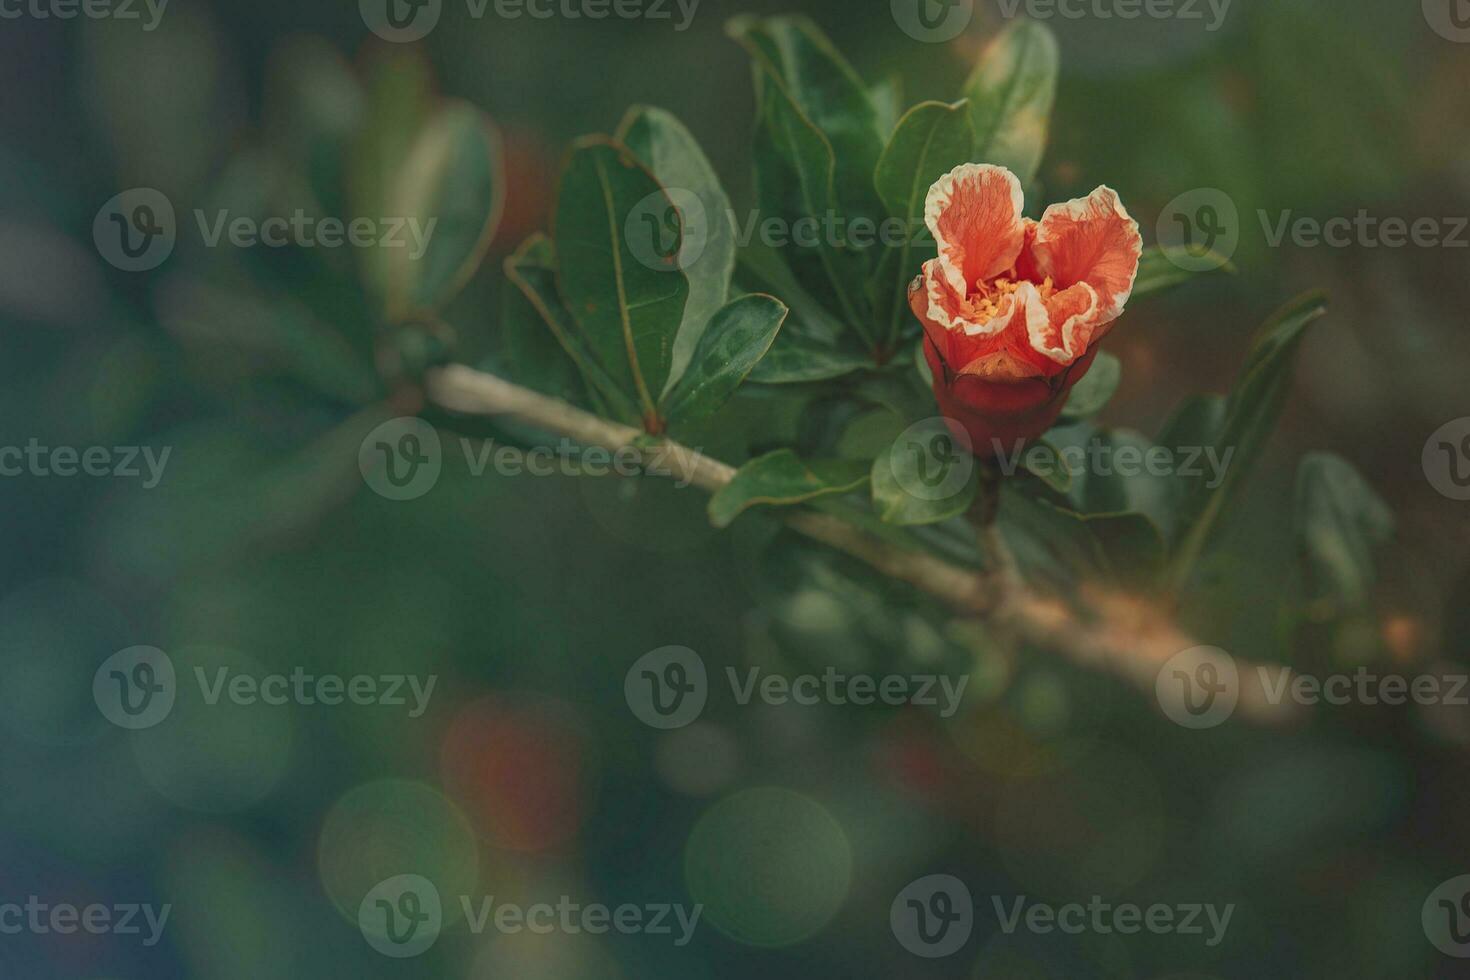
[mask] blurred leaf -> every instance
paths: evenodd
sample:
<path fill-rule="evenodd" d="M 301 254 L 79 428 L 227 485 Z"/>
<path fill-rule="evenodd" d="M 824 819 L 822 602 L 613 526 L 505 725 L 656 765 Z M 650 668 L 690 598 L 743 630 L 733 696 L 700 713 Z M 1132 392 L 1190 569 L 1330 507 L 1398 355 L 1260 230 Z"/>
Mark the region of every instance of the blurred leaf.
<path fill-rule="evenodd" d="M 342 215 L 347 213 L 345 172 L 349 147 L 362 124 L 367 98 L 351 67 L 330 43 L 318 37 L 291 35 L 272 49 L 266 71 L 264 122 L 272 142 L 279 146 L 329 214 Z"/>
<path fill-rule="evenodd" d="M 1059 56 L 1055 38 L 1050 29 L 1037 21 L 1018 20 L 996 37 L 984 52 L 963 89 L 970 105 L 975 134 L 973 161 L 1001 165 L 1013 170 L 1025 188 L 1030 185 L 1044 154 L 1059 68 Z"/>
<path fill-rule="evenodd" d="M 546 336 L 553 339 L 563 358 L 579 373 L 599 412 L 629 424 L 637 424 L 639 416 L 636 406 L 622 391 L 598 361 L 577 324 L 562 304 L 556 291 L 554 246 L 544 235 L 532 236 L 504 261 L 506 277 L 518 290 L 537 317 Z M 559 370 L 548 361 L 549 354 L 537 340 L 519 335 L 530 325 L 519 320 L 506 326 L 514 366 L 522 368 L 520 356 L 525 355 L 526 384 L 536 388 L 533 378 L 541 377 L 550 380 L 559 377 Z"/>
<path fill-rule="evenodd" d="M 910 492 L 906 487 L 929 485 L 920 469 L 930 461 L 925 454 L 884 452 L 873 461 L 871 471 L 873 508 L 884 523 L 902 526 L 933 524 L 965 513 L 975 499 L 979 485 L 979 466 L 971 466 L 967 481 L 960 488 L 932 499 Z"/>
<path fill-rule="evenodd" d="M 1215 446 L 1226 469 L 1217 487 L 1206 487 L 1202 479 L 1194 482 L 1183 503 L 1180 527 L 1186 530 L 1170 576 L 1175 589 L 1183 586 L 1226 508 L 1236 495 L 1264 448 L 1285 401 L 1297 349 L 1308 325 L 1326 313 L 1325 295 L 1314 291 L 1294 300 L 1271 317 L 1258 334 L 1240 376 L 1225 404 L 1224 418 Z"/>
<path fill-rule="evenodd" d="M 1314 600 L 1325 600 L 1338 610 L 1362 604 L 1375 578 L 1374 550 L 1392 539 L 1396 522 L 1391 509 L 1347 460 L 1329 453 L 1312 453 L 1303 458 L 1298 469 L 1295 506 L 1295 524 L 1307 575 L 1309 594 Z"/>
<path fill-rule="evenodd" d="M 1072 473 L 1067 463 L 1055 447 L 1044 439 L 1034 439 L 1026 447 L 1021 456 L 1020 461 L 1023 467 L 1058 493 L 1066 494 L 1072 483 Z"/>
<path fill-rule="evenodd" d="M 823 460 L 803 461 L 787 448 L 753 459 L 739 469 L 732 480 L 712 497 L 708 505 L 711 522 L 717 527 L 726 527 L 742 512 L 756 505 L 791 506 L 826 495 L 850 492 L 868 482 L 867 464 L 861 461 L 841 460 Z"/>
<path fill-rule="evenodd" d="M 505 191 L 499 134 L 484 112 L 466 102 L 455 100 L 442 106 L 419 133 L 391 192 L 392 205 L 383 217 L 391 221 L 406 219 L 411 225 L 398 233 L 399 247 L 387 248 L 387 309 L 390 319 L 403 319 L 442 309 L 474 274 L 485 256 L 500 216 Z M 414 221 L 424 241 L 414 238 Z"/>
<path fill-rule="evenodd" d="M 645 426 L 653 426 L 658 417 L 656 402 L 670 376 L 673 348 L 690 288 L 684 273 L 673 264 L 654 269 L 633 252 L 624 229 L 631 214 L 659 194 L 674 207 L 654 177 L 622 145 L 601 136 L 579 140 L 563 175 L 555 222 L 555 236 L 560 262 L 560 292 L 602 365 L 606 367 L 623 392 L 633 398 L 641 408 Z"/>
<path fill-rule="evenodd" d="M 868 94 L 876 114 L 878 131 L 881 137 L 886 139 L 893 133 L 903 112 L 903 88 L 901 75 L 894 75 L 869 87 Z"/>
<path fill-rule="evenodd" d="M 1182 245 L 1170 246 L 1154 246 L 1143 250 L 1131 298 L 1136 299 L 1164 292 L 1197 276 L 1220 271 L 1233 273 L 1237 270 L 1226 257 L 1215 252 Z M 1215 267 L 1201 272 L 1179 266 L 1171 256 L 1197 262 L 1208 256 Z"/>
<path fill-rule="evenodd" d="M 926 238 L 922 244 L 914 240 L 924 228 L 925 201 L 930 185 L 969 158 L 975 134 L 965 100 L 951 105 L 928 101 L 911 108 L 900 120 L 877 165 L 873 180 L 890 216 L 906 221 L 903 245 L 890 249 L 893 258 L 880 265 L 875 283 L 875 301 L 880 312 L 887 311 L 885 334 L 891 344 L 911 315 L 907 301 L 908 284 L 917 273 L 919 264 L 936 253 Z"/>
<path fill-rule="evenodd" d="M 1075 384 L 1061 412 L 1062 419 L 1083 419 L 1095 415 L 1104 408 L 1116 392 L 1121 381 L 1121 362 L 1117 357 L 1105 351 L 1099 351 L 1091 367 L 1083 378 Z"/>
<path fill-rule="evenodd" d="M 594 407 L 599 414 L 607 414 L 599 396 L 594 402 L 579 368 L 579 361 L 588 355 L 558 300 L 553 315 L 560 317 L 554 327 L 540 310 L 545 300 L 530 280 L 539 280 L 542 286 L 554 285 L 554 257 L 550 243 L 544 236 L 537 235 L 528 240 L 503 263 L 506 277 L 516 288 L 503 290 L 502 315 L 497 332 L 504 349 L 508 368 L 505 372 L 508 379 L 546 395 L 583 407 Z"/>
<path fill-rule="evenodd" d="M 685 238 L 681 259 L 689 251 L 692 237 L 699 252 L 680 264 L 689 281 L 689 295 L 674 346 L 669 384 L 675 384 L 686 369 L 711 318 L 727 301 L 735 263 L 736 243 L 730 202 L 713 169 L 696 140 L 672 114 L 654 107 L 636 106 L 625 115 L 616 135 L 671 194 L 680 211 Z M 702 207 L 702 215 L 690 215 L 690 205 L 680 197 L 691 193 Z"/>
<path fill-rule="evenodd" d="M 381 217 L 392 215 L 392 189 L 424 123 L 431 113 L 433 100 L 431 71 L 422 51 L 416 47 L 395 45 L 373 48 L 363 75 L 367 95 L 366 124 L 354 142 L 348 174 L 350 207 L 355 217 Z M 388 292 L 389 249 L 359 249 L 362 275 L 367 290 L 376 300 L 384 301 Z"/>
<path fill-rule="evenodd" d="M 665 416 L 673 422 L 695 422 L 710 416 L 725 403 L 770 348 L 787 314 L 787 307 L 772 297 L 761 294 L 749 294 L 733 301 L 714 315 L 702 337 L 687 371 L 671 392 L 663 408 Z"/>

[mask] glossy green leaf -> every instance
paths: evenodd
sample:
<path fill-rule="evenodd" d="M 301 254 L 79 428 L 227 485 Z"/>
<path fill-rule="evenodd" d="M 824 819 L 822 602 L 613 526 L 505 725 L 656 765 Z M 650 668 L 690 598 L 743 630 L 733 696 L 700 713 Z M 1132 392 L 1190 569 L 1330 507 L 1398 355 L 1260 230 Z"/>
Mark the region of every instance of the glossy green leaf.
<path fill-rule="evenodd" d="M 563 361 L 577 371 L 598 412 L 629 424 L 638 424 L 639 414 L 634 403 L 618 386 L 597 360 L 576 322 L 562 304 L 556 290 L 556 267 L 553 244 L 543 235 L 535 234 L 503 262 L 505 274 L 525 306 L 518 306 L 507 298 L 507 322 L 504 329 L 513 367 L 526 372 L 524 383 L 550 394 L 554 393 L 537 385 L 533 379 L 540 377 L 548 384 L 564 384 L 562 370 L 551 362 L 552 354 L 545 341 L 551 341 Z M 529 333 L 533 328 L 539 329 L 542 338 Z"/>
<path fill-rule="evenodd" d="M 1296 299 L 1276 313 L 1259 332 L 1239 378 L 1225 404 L 1223 421 L 1215 444 L 1226 472 L 1213 488 L 1197 480 L 1183 502 L 1181 527 L 1187 528 L 1170 574 L 1174 588 L 1181 588 L 1209 540 L 1228 503 L 1233 500 L 1263 450 L 1287 396 L 1295 355 L 1307 327 L 1326 312 L 1325 297 L 1317 291 Z"/>
<path fill-rule="evenodd" d="M 1068 463 L 1055 446 L 1043 439 L 1034 439 L 1026 446 L 1020 458 L 1020 463 L 1025 470 L 1041 480 L 1058 493 L 1065 494 L 1072 485 L 1073 475 Z"/>
<path fill-rule="evenodd" d="M 1224 256 L 1217 253 L 1180 245 L 1170 246 L 1155 246 L 1143 249 L 1131 299 L 1138 299 L 1165 292 L 1194 278 L 1214 272 L 1236 272 L 1235 266 Z M 1202 271 L 1181 265 L 1176 259 L 1198 262 L 1207 257 L 1213 267 Z"/>
<path fill-rule="evenodd" d="M 1122 365 L 1118 358 L 1105 351 L 1099 351 L 1091 367 L 1083 378 L 1075 384 L 1063 408 L 1061 416 L 1063 420 L 1090 418 L 1102 410 L 1115 394 L 1121 382 Z"/>
<path fill-rule="evenodd" d="M 878 133 L 886 140 L 894 131 L 903 113 L 903 89 L 901 76 L 894 75 L 869 87 L 868 94 L 876 113 Z"/>
<path fill-rule="evenodd" d="M 684 372 L 711 318 L 727 301 L 736 259 L 736 242 L 730 202 L 716 174 L 694 137 L 670 112 L 656 108 L 638 105 L 627 112 L 616 134 L 662 185 L 680 211 L 683 239 L 679 263 L 689 282 L 689 295 L 674 346 L 669 383 L 675 383 Z"/>
<path fill-rule="evenodd" d="M 873 461 L 871 469 L 873 507 L 884 523 L 903 526 L 933 524 L 964 514 L 974 501 L 979 485 L 979 467 L 966 455 L 955 454 L 950 460 L 936 462 L 929 453 L 885 451 Z M 966 467 L 963 471 L 952 470 L 956 466 Z"/>
<path fill-rule="evenodd" d="M 823 496 L 849 492 L 862 486 L 868 480 L 867 463 L 847 460 L 823 460 L 803 461 L 790 449 L 781 449 L 752 460 L 739 469 L 732 480 L 712 497 L 708 506 L 711 522 L 717 527 L 726 527 L 742 512 L 756 505 L 791 506 Z"/>
<path fill-rule="evenodd" d="M 936 180 L 970 158 L 975 133 L 966 101 L 950 105 L 937 102 L 922 102 L 904 114 L 877 165 L 873 181 L 891 217 L 903 220 L 908 228 L 901 245 L 891 249 L 892 255 L 880 267 L 875 286 L 876 307 L 887 315 L 885 337 L 897 339 L 902 325 L 913 317 L 907 304 L 907 287 L 924 261 L 936 253 L 924 230 L 924 205 L 929 188 Z"/>
<path fill-rule="evenodd" d="M 657 400 L 670 377 L 674 344 L 689 291 L 688 280 L 672 261 L 662 266 L 640 259 L 626 231 L 629 218 L 652 199 L 674 207 L 656 180 L 623 146 L 601 136 L 579 140 L 563 174 L 555 221 L 555 240 L 559 258 L 559 291 L 597 358 L 625 394 L 639 405 L 646 425 L 657 425 Z M 678 255 L 678 241 L 668 256 Z"/>
<path fill-rule="evenodd" d="M 988 45 L 963 90 L 969 101 L 975 129 L 974 160 L 1010 168 L 1026 187 L 1032 182 L 1045 151 L 1059 68 L 1059 56 L 1055 37 L 1048 27 L 1033 20 L 1017 20 Z"/>
<path fill-rule="evenodd" d="M 690 423 L 709 417 L 726 402 L 770 348 L 787 314 L 787 308 L 779 301 L 764 294 L 749 294 L 733 301 L 714 315 L 695 350 L 687 370 L 668 397 L 664 410 L 665 417 L 675 423 Z"/>
<path fill-rule="evenodd" d="M 468 282 L 484 258 L 500 216 L 505 189 L 502 174 L 500 135 L 485 114 L 467 102 L 452 101 L 444 105 L 420 131 L 392 188 L 387 218 L 409 222 L 396 236 L 402 245 L 384 249 L 387 257 L 387 312 L 392 320 L 440 310 Z"/>
<path fill-rule="evenodd" d="M 1311 453 L 1302 460 L 1298 470 L 1295 501 L 1295 527 L 1304 563 L 1309 597 L 1337 609 L 1348 609 L 1365 601 L 1376 576 L 1374 551 L 1392 538 L 1397 523 L 1390 508 L 1347 460 L 1329 453 Z"/>

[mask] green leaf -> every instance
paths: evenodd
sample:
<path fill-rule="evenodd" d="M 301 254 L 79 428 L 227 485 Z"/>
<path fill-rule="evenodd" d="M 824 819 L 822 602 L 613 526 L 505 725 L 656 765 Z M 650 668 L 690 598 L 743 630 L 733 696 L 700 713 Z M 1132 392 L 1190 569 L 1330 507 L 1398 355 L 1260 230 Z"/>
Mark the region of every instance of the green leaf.
<path fill-rule="evenodd" d="M 1083 580 L 1107 581 L 1133 589 L 1153 588 L 1161 571 L 1165 552 L 1162 536 L 1151 521 L 1139 513 L 1085 515 L 1026 494 L 1019 488 L 1004 482 L 998 518 L 1000 531 L 1027 580 L 1062 592 L 1071 591 Z"/>
<path fill-rule="evenodd" d="M 683 374 L 712 316 L 727 303 L 736 255 L 736 242 L 730 202 L 710 163 L 693 136 L 670 112 L 656 108 L 638 105 L 627 112 L 615 137 L 626 145 L 663 186 L 679 209 L 683 232 L 679 264 L 689 281 L 689 295 L 674 346 L 670 377 L 671 386 Z"/>
<path fill-rule="evenodd" d="M 788 326 L 780 335 L 767 355 L 756 366 L 750 377 L 752 381 L 764 384 L 795 384 L 829 380 L 872 368 L 873 362 L 870 356 L 859 351 L 847 350 L 824 344 L 803 335 Z"/>
<path fill-rule="evenodd" d="M 466 284 L 482 262 L 499 219 L 505 190 L 502 176 L 500 136 L 487 116 L 467 102 L 453 101 L 445 104 L 428 122 L 413 144 L 391 193 L 392 205 L 386 216 L 411 222 L 401 234 L 402 247 L 386 248 L 387 310 L 389 318 L 397 320 L 440 310 Z M 425 240 L 420 242 L 413 233 L 415 225 Z"/>
<path fill-rule="evenodd" d="M 915 446 L 904 446 L 913 452 L 890 451 L 881 454 L 873 461 L 871 470 L 873 503 L 875 511 L 883 522 L 903 526 L 911 526 L 937 523 L 965 513 L 974 501 L 979 485 L 979 469 L 968 455 L 955 452 L 934 471 L 934 455 Z"/>
<path fill-rule="evenodd" d="M 1210 488 L 1198 480 L 1183 503 L 1181 527 L 1187 528 L 1170 576 L 1175 589 L 1183 586 L 1210 538 L 1223 512 L 1234 498 L 1262 452 L 1285 401 L 1296 353 L 1307 326 L 1326 313 L 1325 296 L 1315 291 L 1294 300 L 1271 317 L 1258 334 L 1240 377 L 1225 404 L 1224 417 L 1215 445 L 1226 470 L 1217 487 Z"/>
<path fill-rule="evenodd" d="M 891 342 L 899 336 L 902 326 L 911 315 L 907 301 L 907 288 L 922 262 L 937 253 L 933 243 L 922 235 L 925 201 L 929 188 L 937 179 L 969 159 L 975 135 L 967 103 L 963 100 L 950 106 L 936 101 L 920 103 L 903 116 L 876 166 L 874 184 L 891 216 L 905 221 L 907 230 L 891 261 L 880 264 L 875 290 L 879 310 L 888 312 L 885 334 Z"/>
<path fill-rule="evenodd" d="M 349 198 L 354 216 L 379 217 L 393 215 L 392 190 L 419 133 L 431 113 L 433 101 L 431 72 L 424 54 L 415 47 L 387 46 L 373 49 L 364 77 L 367 94 L 366 123 L 354 143 L 349 164 Z M 389 249 L 358 249 L 361 274 L 366 291 L 380 303 L 385 302 L 388 290 Z"/>
<path fill-rule="evenodd" d="M 870 258 L 850 246 L 843 233 L 852 217 L 865 213 L 875 220 L 881 209 L 870 179 L 881 149 L 874 116 L 854 120 L 841 106 L 854 103 L 850 90 L 845 99 L 814 88 L 819 79 L 835 90 L 851 89 L 856 78 L 844 79 L 842 70 L 808 56 L 822 49 L 788 22 L 779 30 L 749 18 L 738 18 L 730 24 L 730 33 L 746 47 L 755 65 L 759 110 L 754 152 L 762 218 L 781 218 L 785 228 L 780 252 L 797 280 L 825 306 L 840 311 L 843 322 L 873 346 L 872 313 L 866 291 Z M 861 190 L 841 189 L 841 184 L 855 185 L 854 160 L 862 157 L 870 161 L 861 172 Z M 871 133 L 871 152 L 855 149 L 868 138 L 847 132 L 849 128 Z M 816 121 L 814 113 L 838 128 L 838 141 Z M 854 213 L 842 202 L 855 196 L 862 202 Z"/>
<path fill-rule="evenodd" d="M 862 486 L 868 480 L 867 463 L 845 460 L 825 460 L 803 461 L 788 449 L 781 449 L 749 461 L 737 471 L 731 482 L 717 492 L 709 502 L 708 508 L 711 521 L 718 528 L 726 527 L 742 512 L 756 505 L 791 506 L 823 496 L 850 492 Z"/>
<path fill-rule="evenodd" d="M 1181 245 L 1169 246 L 1155 246 L 1144 249 L 1130 299 L 1137 299 L 1164 292 L 1197 276 L 1219 271 L 1234 273 L 1236 268 L 1226 257 L 1217 253 Z M 1186 257 L 1192 262 L 1197 262 L 1207 257 L 1214 267 L 1201 271 L 1192 270 L 1177 263 L 1171 256 Z"/>
<path fill-rule="evenodd" d="M 597 360 L 576 322 L 562 304 L 556 290 L 556 269 L 554 249 L 550 240 L 539 233 L 527 239 L 504 263 L 505 274 L 539 321 L 542 332 L 553 341 L 565 360 L 576 369 L 591 396 L 594 406 L 600 413 L 630 424 L 638 424 L 639 414 L 634 403 L 618 386 Z M 507 343 L 514 365 L 524 363 L 529 375 L 525 383 L 537 387 L 531 379 L 539 376 L 551 379 L 558 377 L 556 369 L 547 363 L 549 354 L 540 339 L 521 335 L 531 324 L 523 318 L 506 323 Z M 524 310 L 511 306 L 507 300 L 508 316 L 522 314 Z"/>
<path fill-rule="evenodd" d="M 673 262 L 659 268 L 638 258 L 625 231 L 630 215 L 653 200 L 673 212 L 673 204 L 655 179 L 622 145 L 604 137 L 591 137 L 578 142 L 563 174 L 555 222 L 555 239 L 560 261 L 560 292 L 602 366 L 606 367 L 621 390 L 641 407 L 645 427 L 658 428 L 657 398 L 663 391 L 671 372 L 674 343 L 690 288 L 686 276 Z M 680 241 L 676 241 L 670 259 L 678 253 Z"/>
<path fill-rule="evenodd" d="M 789 97 L 796 109 L 822 133 L 835 153 L 834 186 L 843 211 L 876 217 L 880 210 L 872 186 L 872 175 L 883 149 L 884 140 L 878 111 L 861 79 L 822 32 L 805 16 L 779 16 L 761 19 L 742 15 L 731 20 L 727 29 Z"/>
<path fill-rule="evenodd" d="M 1121 381 L 1121 363 L 1118 358 L 1105 351 L 1099 351 L 1089 371 L 1073 388 L 1062 410 L 1061 418 L 1065 420 L 1090 418 L 1100 412 L 1116 393 Z"/>
<path fill-rule="evenodd" d="M 963 89 L 969 100 L 975 129 L 974 160 L 1001 165 L 1013 171 L 1025 187 L 1032 182 L 1045 150 L 1059 67 L 1058 47 L 1050 28 L 1036 21 L 1019 20 L 997 36 L 984 53 Z"/>
<path fill-rule="evenodd" d="M 1315 601 L 1327 603 L 1335 610 L 1349 609 L 1364 602 L 1375 577 L 1374 550 L 1391 540 L 1397 523 L 1390 508 L 1347 460 L 1329 453 L 1307 454 L 1298 468 L 1295 504 L 1295 526 L 1306 572 L 1308 595 Z"/>
<path fill-rule="evenodd" d="M 902 78 L 898 75 L 894 75 L 869 87 L 868 94 L 877 116 L 877 127 L 881 137 L 886 139 L 893 133 L 903 112 Z"/>
<path fill-rule="evenodd" d="M 1034 439 L 1027 445 L 1020 458 L 1021 465 L 1028 471 L 1060 494 L 1066 494 L 1072 484 L 1073 475 L 1066 461 L 1059 453 L 1057 447 L 1043 439 Z"/>
<path fill-rule="evenodd" d="M 775 298 L 762 294 L 749 294 L 733 301 L 715 314 L 695 351 L 687 371 L 670 394 L 663 412 L 671 422 L 690 423 L 709 417 L 725 403 L 770 348 L 787 314 L 787 308 Z"/>

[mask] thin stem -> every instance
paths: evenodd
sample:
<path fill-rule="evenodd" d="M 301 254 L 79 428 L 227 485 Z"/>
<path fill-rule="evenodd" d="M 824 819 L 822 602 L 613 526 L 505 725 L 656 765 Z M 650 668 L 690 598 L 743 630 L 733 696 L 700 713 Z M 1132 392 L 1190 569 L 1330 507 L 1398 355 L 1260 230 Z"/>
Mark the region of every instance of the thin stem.
<path fill-rule="evenodd" d="M 1176 628 L 1162 609 L 1130 596 L 1094 590 L 1084 592 L 1081 607 L 1029 592 L 1015 577 L 1002 584 L 919 548 L 902 548 L 849 523 L 833 512 L 793 508 L 782 510 L 788 527 L 865 562 L 880 572 L 945 601 L 963 615 L 985 615 L 1017 639 L 1061 653 L 1078 664 L 1110 671 L 1151 694 L 1159 671 L 1170 657 L 1199 644 Z M 667 439 L 651 444 L 640 430 L 601 418 L 560 401 L 460 364 L 429 371 L 425 380 L 428 397 L 448 410 L 471 415 L 510 415 L 532 426 L 611 451 L 641 450 L 647 463 L 657 463 L 661 473 L 713 493 L 728 484 L 736 472 L 731 466 Z M 1272 703 L 1259 689 L 1242 683 L 1237 712 L 1259 722 L 1281 722 L 1292 715 L 1288 702 Z M 1255 677 L 1255 666 L 1237 658 L 1241 678 Z M 1009 556 L 1002 546 L 987 554 Z M 995 528 L 993 513 L 986 527 Z"/>

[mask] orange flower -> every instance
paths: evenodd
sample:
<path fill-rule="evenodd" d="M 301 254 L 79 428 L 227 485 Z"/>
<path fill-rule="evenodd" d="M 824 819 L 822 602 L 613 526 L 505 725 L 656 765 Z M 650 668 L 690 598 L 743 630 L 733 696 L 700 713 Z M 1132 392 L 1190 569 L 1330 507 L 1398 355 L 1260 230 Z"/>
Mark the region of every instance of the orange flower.
<path fill-rule="evenodd" d="M 1056 421 L 1069 390 L 1090 368 L 1098 344 L 1131 295 L 1143 244 L 1137 227 L 1112 189 L 1102 186 L 1087 197 L 1048 207 L 1040 222 L 1022 217 L 1023 195 L 1019 181 L 1008 169 L 994 165 L 964 164 L 933 184 L 926 199 L 925 220 L 938 245 L 938 257 L 927 262 L 909 290 L 910 306 L 925 328 L 925 355 L 933 374 L 935 396 L 952 429 L 963 429 L 976 456 L 987 457 L 1042 433 Z"/>

